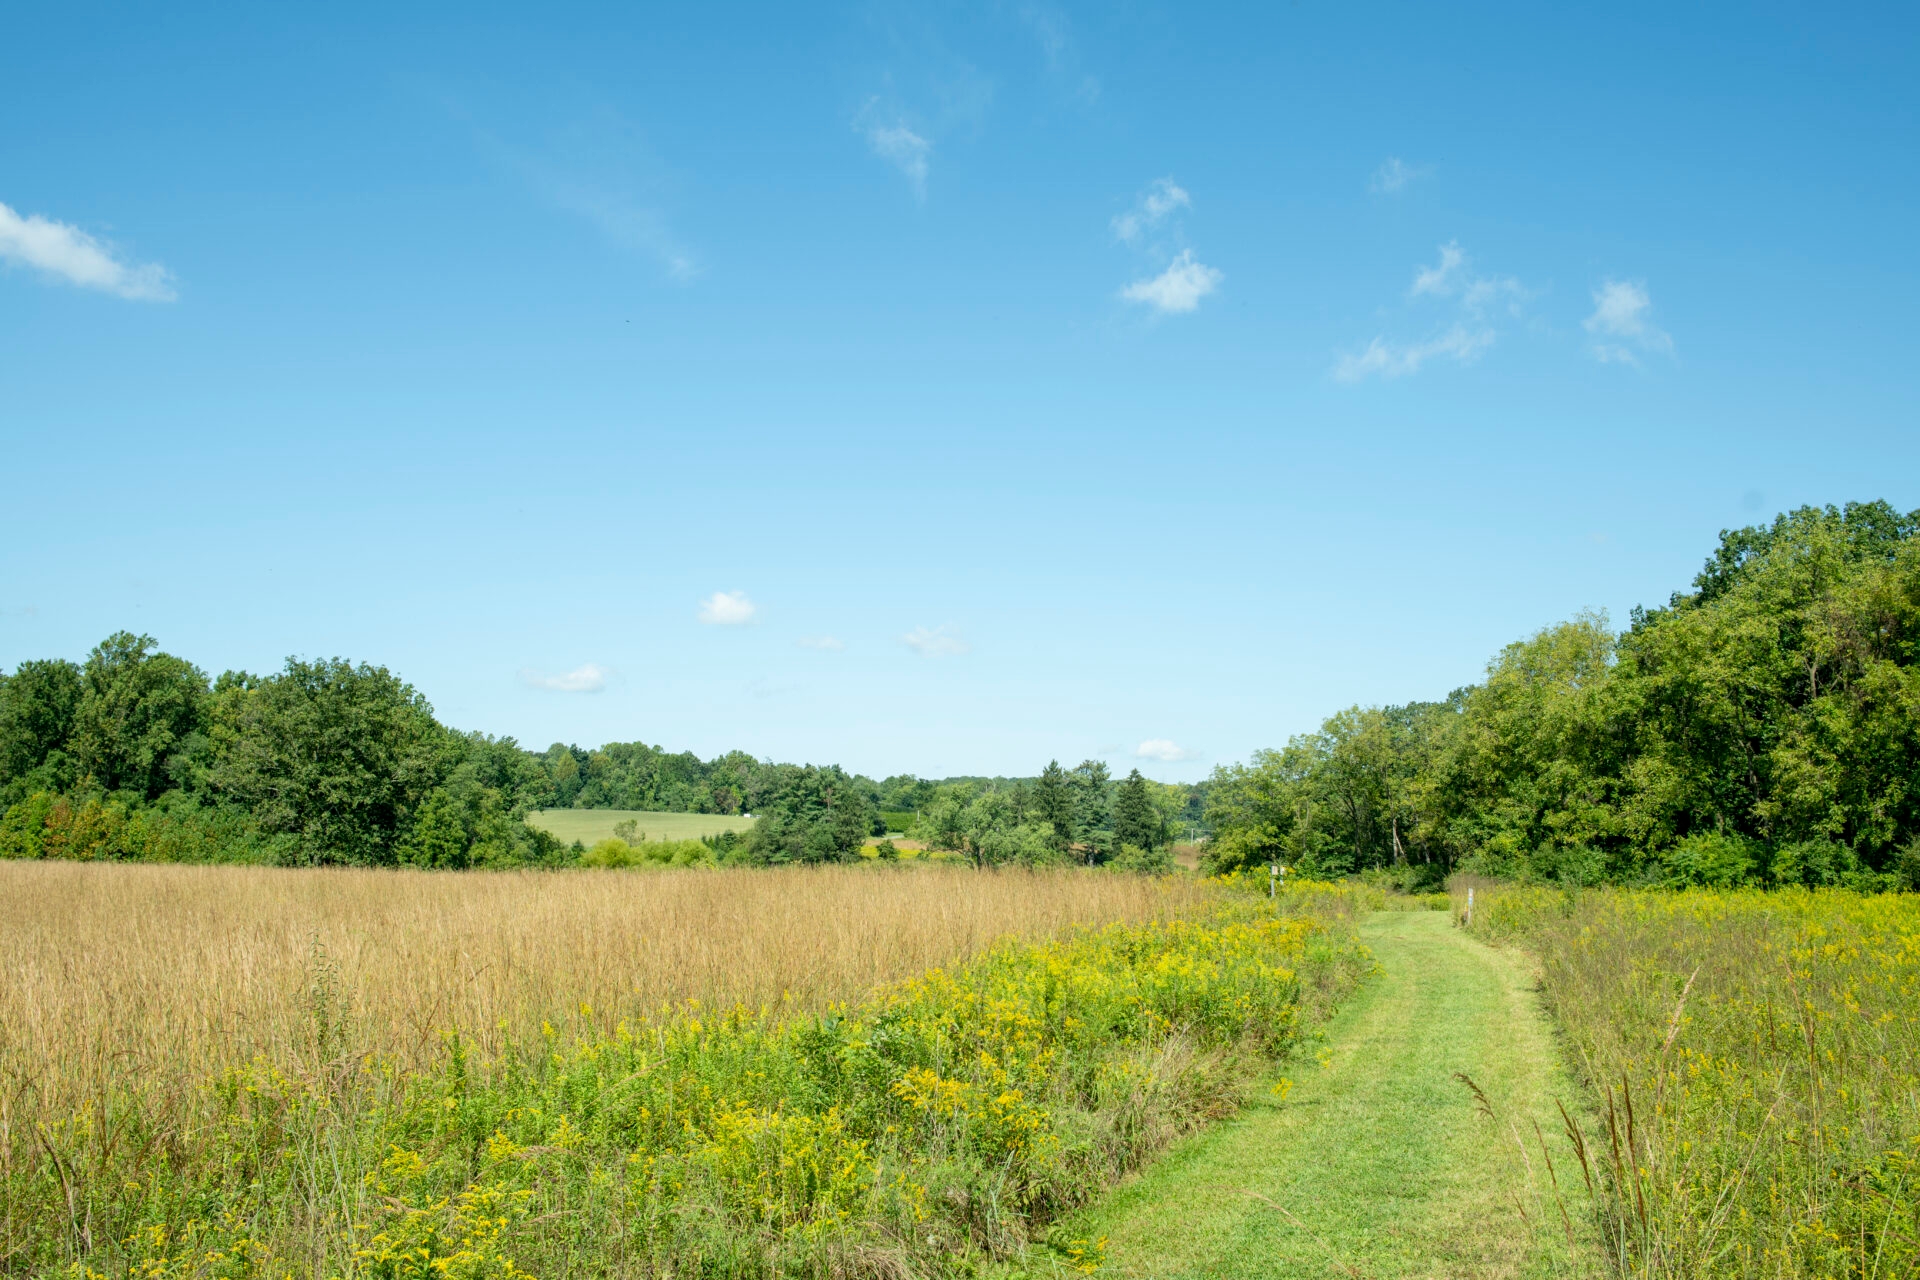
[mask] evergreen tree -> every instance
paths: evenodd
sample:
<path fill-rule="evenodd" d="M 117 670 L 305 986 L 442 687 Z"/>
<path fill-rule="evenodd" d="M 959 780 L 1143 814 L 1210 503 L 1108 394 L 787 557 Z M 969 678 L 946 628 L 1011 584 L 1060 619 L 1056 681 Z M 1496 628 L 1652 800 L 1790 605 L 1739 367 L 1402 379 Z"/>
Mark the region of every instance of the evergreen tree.
<path fill-rule="evenodd" d="M 1088 758 L 1075 768 L 1070 779 L 1074 794 L 1076 827 L 1079 843 L 1084 846 L 1088 865 L 1096 865 L 1110 859 L 1114 848 L 1112 803 L 1110 775 L 1105 763 Z"/>
<path fill-rule="evenodd" d="M 1166 843 L 1163 823 L 1150 800 L 1147 782 L 1135 768 L 1118 786 L 1113 803 L 1113 836 L 1116 844 L 1151 851 Z"/>
<path fill-rule="evenodd" d="M 1050 829 L 1052 841 L 1057 849 L 1066 850 L 1075 840 L 1075 798 L 1066 772 L 1056 760 L 1051 760 L 1034 784 L 1031 813 L 1033 821 Z"/>

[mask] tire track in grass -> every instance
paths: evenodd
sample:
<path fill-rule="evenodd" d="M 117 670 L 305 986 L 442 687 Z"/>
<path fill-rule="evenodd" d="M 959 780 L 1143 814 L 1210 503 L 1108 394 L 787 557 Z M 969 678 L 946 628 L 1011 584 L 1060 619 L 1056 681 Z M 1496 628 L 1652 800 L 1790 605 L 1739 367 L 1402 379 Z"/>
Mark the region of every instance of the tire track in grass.
<path fill-rule="evenodd" d="M 1361 927 L 1383 970 L 1331 1021 L 1321 1059 L 1288 1063 L 1282 1072 L 1296 1083 L 1284 1102 L 1267 1093 L 1241 1113 L 1185 1141 L 1067 1228 L 1071 1237 L 1109 1240 L 1104 1274 L 1165 1280 L 1303 1277 L 1442 1278 L 1600 1275 L 1584 1216 L 1584 1190 L 1570 1186 L 1561 1160 L 1574 1248 L 1553 1199 L 1527 1195 L 1527 1172 L 1512 1131 L 1528 1139 L 1533 1180 L 1544 1189 L 1547 1179 L 1532 1125 L 1537 1122 L 1558 1160 L 1566 1148 L 1554 1099 L 1578 1096 L 1561 1066 L 1531 975 L 1521 958 L 1471 939 L 1442 912 L 1377 913 Z M 1480 1114 L 1455 1073 L 1470 1075 L 1500 1111 L 1496 1120 Z M 1516 1193 L 1534 1225 L 1515 1206 Z"/>

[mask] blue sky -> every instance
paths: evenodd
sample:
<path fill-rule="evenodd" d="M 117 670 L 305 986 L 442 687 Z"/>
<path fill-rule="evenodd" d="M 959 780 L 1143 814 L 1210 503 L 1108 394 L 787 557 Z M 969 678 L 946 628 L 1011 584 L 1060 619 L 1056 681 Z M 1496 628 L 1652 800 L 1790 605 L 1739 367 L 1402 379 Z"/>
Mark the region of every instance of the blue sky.
<path fill-rule="evenodd" d="M 1719 531 L 1797 504 L 1880 497 L 1920 507 L 1914 375 L 1920 13 L 1912 8 L 1225 5 L 963 6 L 324 6 L 44 6 L 13 16 L 0 49 L 0 540 L 0 663 L 83 652 L 114 628 L 142 630 L 209 669 L 274 670 L 288 654 L 376 660 L 410 678 L 449 723 L 546 742 L 626 739 L 922 774 L 1017 772 L 1092 755 L 1175 780 L 1283 741 L 1341 706 L 1445 695 L 1507 641 L 1589 606 L 1624 614 L 1687 584 Z"/>

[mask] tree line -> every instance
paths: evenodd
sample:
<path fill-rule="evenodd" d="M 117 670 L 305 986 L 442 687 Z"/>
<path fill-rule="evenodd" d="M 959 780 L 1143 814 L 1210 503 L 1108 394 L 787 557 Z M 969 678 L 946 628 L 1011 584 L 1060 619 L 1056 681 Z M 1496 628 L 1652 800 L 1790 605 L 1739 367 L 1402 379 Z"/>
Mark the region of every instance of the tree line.
<path fill-rule="evenodd" d="M 1175 824 L 1197 818 L 1189 791 L 1131 778 L 1116 784 L 1096 761 L 1067 772 L 1055 764 L 1034 779 L 923 779 L 903 773 L 879 782 L 830 766 L 779 764 L 735 751 L 709 760 L 636 742 L 528 751 L 512 740 L 448 729 L 418 692 L 386 668 L 342 659 L 290 660 L 267 677 L 231 671 L 212 679 L 189 661 L 160 650 L 153 638 L 119 631 L 80 661 L 28 660 L 0 679 L 0 856 L 441 867 L 563 865 L 580 853 L 523 820 L 534 809 L 575 807 L 754 815 L 748 831 L 708 841 L 713 859 L 761 864 L 846 860 L 899 819 L 938 847 L 961 850 L 980 863 L 1074 859 L 1102 863 L 1163 849 Z"/>
<path fill-rule="evenodd" d="M 1457 867 L 1535 880 L 1720 885 L 1848 885 L 1870 889 L 1920 885 L 1920 514 L 1877 502 L 1792 510 L 1763 525 L 1724 532 L 1689 590 L 1657 608 L 1636 608 L 1625 631 L 1614 631 L 1603 614 L 1586 613 L 1507 646 L 1488 665 L 1485 680 L 1437 701 L 1345 709 L 1283 747 L 1214 771 L 1207 791 L 1208 863 L 1220 872 L 1278 861 L 1321 876 L 1382 868 L 1410 884 L 1436 883 Z"/>
<path fill-rule="evenodd" d="M 978 866 L 1079 864 L 1154 871 L 1172 870 L 1170 844 L 1194 816 L 1192 788 L 1152 782 L 1133 769 L 1125 779 L 1114 780 L 1104 762 L 1088 759 L 1067 771 L 1055 759 L 1033 778 L 952 780 L 928 786 L 910 832 L 933 848 L 962 852 Z"/>
<path fill-rule="evenodd" d="M 424 697 L 386 668 L 342 659 L 290 660 L 268 677 L 230 671 L 212 679 L 187 660 L 159 650 L 153 638 L 120 631 L 100 643 L 79 663 L 58 659 L 24 661 L 0 679 L 0 856 L 448 867 L 550 865 L 571 861 L 574 851 L 522 820 L 530 810 L 557 807 L 611 807 L 661 811 L 771 814 L 759 839 L 727 842 L 723 854 L 767 861 L 849 855 L 875 826 L 879 785 L 832 767 L 780 764 L 733 751 L 710 761 L 637 742 L 528 751 L 511 739 L 456 731 L 438 722 Z"/>

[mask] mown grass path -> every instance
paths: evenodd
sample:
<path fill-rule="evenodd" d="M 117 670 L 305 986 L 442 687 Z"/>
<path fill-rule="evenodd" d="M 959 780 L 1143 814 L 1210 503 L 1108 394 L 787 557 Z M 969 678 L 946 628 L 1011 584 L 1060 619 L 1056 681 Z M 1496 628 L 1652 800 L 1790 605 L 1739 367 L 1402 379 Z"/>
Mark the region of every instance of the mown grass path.
<path fill-rule="evenodd" d="M 1109 1240 L 1105 1274 L 1166 1280 L 1290 1277 L 1493 1277 L 1598 1274 L 1591 1247 L 1580 1231 L 1585 1200 L 1577 1169 L 1566 1169 L 1556 1099 L 1577 1096 L 1563 1071 L 1524 961 L 1471 939 L 1442 912 L 1377 913 L 1361 927 L 1383 970 L 1333 1019 L 1321 1057 L 1286 1065 L 1294 1086 L 1284 1102 L 1267 1094 L 1242 1113 L 1182 1143 L 1070 1227 L 1072 1236 Z M 1528 1138 L 1534 1183 L 1548 1185 L 1532 1122 L 1549 1135 L 1575 1236 L 1572 1250 L 1555 1201 L 1527 1195 L 1527 1171 L 1511 1131 Z M 1498 1111 L 1497 1121 L 1479 1113 L 1456 1071 L 1478 1082 Z M 1538 1227 L 1530 1227 L 1514 1204 L 1516 1191 Z"/>

